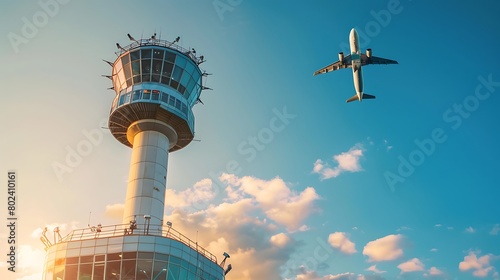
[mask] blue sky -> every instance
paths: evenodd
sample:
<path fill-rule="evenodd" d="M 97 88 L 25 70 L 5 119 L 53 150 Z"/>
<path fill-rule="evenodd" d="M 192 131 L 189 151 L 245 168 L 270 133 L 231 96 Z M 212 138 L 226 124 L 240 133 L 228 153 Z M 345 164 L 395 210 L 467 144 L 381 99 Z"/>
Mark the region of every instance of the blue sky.
<path fill-rule="evenodd" d="M 200 231 L 200 242 L 218 256 L 225 250 L 229 251 L 234 268 L 227 279 L 499 279 L 500 261 L 498 166 L 500 133 L 498 129 L 500 80 L 497 55 L 500 44 L 499 4 L 495 1 L 452 3 L 429 1 L 312 1 L 294 2 L 234 0 L 196 1 L 39 1 L 5 1 L 1 2 L 0 79 L 4 90 L 0 104 L 2 135 L 0 171 L 18 171 L 18 241 L 21 257 L 17 274 L 8 273 L 5 264 L 0 265 L 1 279 L 39 279 L 44 248 L 38 238 L 41 227 L 59 225 L 67 235 L 72 229 L 85 227 L 92 211 L 92 223 L 115 224 L 120 222 L 131 151 L 100 127 L 107 118 L 114 94 L 106 77 L 111 68 L 100 59 L 115 60 L 116 43 L 127 44 L 127 32 L 136 37 L 148 37 L 155 32 L 170 40 L 181 35 L 181 46 L 194 48 L 208 60 L 200 66 L 211 74 L 205 84 L 214 90 L 202 92 L 203 105 L 195 105 L 197 142 L 170 155 L 166 217 L 178 229 L 193 237 Z M 373 55 L 397 60 L 400 64 L 363 67 L 365 91 L 378 99 L 346 104 L 345 100 L 355 93 L 350 69 L 313 77 L 311 73 L 337 60 L 353 26 L 360 32 L 361 49 L 372 48 Z M 87 140 L 86 133 L 94 133 L 99 139 L 69 172 L 57 176 L 53 164 L 66 164 L 66 156 Z M 0 254 L 7 250 L 5 230 L 0 231 Z M 36 30 L 28 30 L 26 21 L 36 25 Z M 413 170 L 400 170 L 407 161 Z"/>

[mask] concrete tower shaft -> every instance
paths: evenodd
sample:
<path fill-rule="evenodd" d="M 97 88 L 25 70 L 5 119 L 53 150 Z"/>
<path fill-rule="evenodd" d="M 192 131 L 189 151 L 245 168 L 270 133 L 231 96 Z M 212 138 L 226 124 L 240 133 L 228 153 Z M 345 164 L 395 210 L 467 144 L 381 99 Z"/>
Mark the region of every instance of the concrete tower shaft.
<path fill-rule="evenodd" d="M 128 128 L 127 137 L 133 145 L 125 204 L 123 219 L 123 225 L 134 220 L 139 223 L 145 223 L 143 219 L 145 215 L 150 215 L 150 224 L 163 224 L 164 201 L 165 197 L 166 181 L 168 162 L 168 153 L 169 147 L 175 145 L 177 138 L 175 130 L 168 125 L 160 121 L 151 119 L 136 121 Z"/>

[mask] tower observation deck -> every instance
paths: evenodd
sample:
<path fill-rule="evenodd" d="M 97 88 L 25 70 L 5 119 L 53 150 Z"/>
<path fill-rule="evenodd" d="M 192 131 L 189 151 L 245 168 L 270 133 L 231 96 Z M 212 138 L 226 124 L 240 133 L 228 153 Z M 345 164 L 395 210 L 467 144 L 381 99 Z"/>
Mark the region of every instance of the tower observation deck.
<path fill-rule="evenodd" d="M 199 65 L 205 61 L 203 56 L 197 56 L 194 49 L 188 50 L 177 45 L 179 38 L 171 42 L 154 38 L 137 40 L 127 34 L 132 43 L 123 47 L 118 44 L 117 59 L 113 62 L 105 61 L 113 68 L 110 77 L 116 95 L 112 104 L 108 126 L 113 136 L 121 143 L 132 148 L 132 152 L 122 224 L 106 226 L 99 225 L 73 231 L 63 238 L 55 228 L 53 243 L 46 235 L 47 228 L 41 238 L 47 252 L 43 280 L 71 280 L 75 279 L 96 280 L 114 279 L 121 280 L 137 279 L 160 280 L 223 280 L 231 268 L 230 263 L 225 269 L 225 262 L 229 255 L 224 253 L 224 259 L 219 263 L 214 255 L 173 228 L 172 222 L 163 222 L 168 160 L 169 153 L 184 148 L 194 139 L 194 116 L 191 108 L 200 100 L 201 91 L 207 88 L 202 85 L 202 80 L 207 74 L 199 69 Z"/>

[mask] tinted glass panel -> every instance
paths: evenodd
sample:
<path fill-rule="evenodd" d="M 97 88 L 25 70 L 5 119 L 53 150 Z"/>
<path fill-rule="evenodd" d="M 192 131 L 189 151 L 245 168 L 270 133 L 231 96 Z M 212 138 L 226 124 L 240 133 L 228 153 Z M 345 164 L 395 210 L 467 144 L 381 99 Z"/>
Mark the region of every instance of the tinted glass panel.
<path fill-rule="evenodd" d="M 167 51 L 165 55 L 165 60 L 173 63 L 175 62 L 176 55 L 174 53 L 170 52 Z"/>
<path fill-rule="evenodd" d="M 186 65 L 185 70 L 187 73 L 191 74 L 193 73 L 195 68 L 194 69 L 194 65 L 190 62 L 189 61 Z"/>
<path fill-rule="evenodd" d="M 132 65 L 132 72 L 134 76 L 140 74 L 140 61 L 133 61 L 131 65 Z"/>
<path fill-rule="evenodd" d="M 143 99 L 150 99 L 151 91 L 149 90 L 144 90 L 143 95 Z"/>
<path fill-rule="evenodd" d="M 158 60 L 153 60 L 153 69 L 152 73 L 155 74 L 159 74 L 157 75 L 161 74 L 162 66 L 162 61 Z"/>
<path fill-rule="evenodd" d="M 141 91 L 140 90 L 136 90 L 135 92 L 134 90 L 133 99 L 134 101 L 140 99 L 141 95 Z"/>
<path fill-rule="evenodd" d="M 190 79 L 189 84 L 188 82 L 187 90 L 190 95 L 193 89 L 195 84 L 193 79 Z"/>
<path fill-rule="evenodd" d="M 80 263 L 89 263 L 93 262 L 93 256 L 81 256 L 80 259 Z"/>
<path fill-rule="evenodd" d="M 93 280 L 104 280 L 104 264 L 96 264 L 94 267 L 94 269 Z"/>
<path fill-rule="evenodd" d="M 179 84 L 178 89 L 178 91 L 182 94 L 184 94 L 186 89 L 182 84 Z"/>
<path fill-rule="evenodd" d="M 154 49 L 153 52 L 153 58 L 159 59 L 163 59 L 164 51 L 162 50 Z"/>
<path fill-rule="evenodd" d="M 125 65 L 130 62 L 130 58 L 128 54 L 124 56 L 121 58 L 121 60 L 123 65 Z"/>
<path fill-rule="evenodd" d="M 132 61 L 137 60 L 141 59 L 140 58 L 140 55 L 139 50 L 137 50 L 130 53 L 130 58 Z"/>
<path fill-rule="evenodd" d="M 141 60 L 142 66 L 142 75 L 151 73 L 151 59 Z"/>
<path fill-rule="evenodd" d="M 178 56 L 176 60 L 175 64 L 183 68 L 185 67 L 187 61 L 185 57 L 183 56 Z"/>
<path fill-rule="evenodd" d="M 152 275 L 151 277 L 152 271 L 152 262 L 150 259 L 149 261 L 143 260 L 138 260 L 137 263 L 137 267 L 136 278 L 134 279 L 145 279 L 149 280 L 152 279 Z"/>
<path fill-rule="evenodd" d="M 65 270 L 65 279 L 77 279 L 78 267 L 78 265 L 66 265 Z"/>
<path fill-rule="evenodd" d="M 162 93 L 162 97 L 161 98 L 162 102 L 167 103 L 168 103 L 168 101 L 169 95 L 165 93 Z"/>
<path fill-rule="evenodd" d="M 166 62 L 164 62 L 163 66 L 162 75 L 168 77 L 170 77 L 172 74 L 173 64 Z"/>
<path fill-rule="evenodd" d="M 136 261 L 135 259 L 133 260 L 124 260 L 122 266 L 121 273 L 122 279 L 134 279 L 134 277 L 136 273 Z"/>
<path fill-rule="evenodd" d="M 141 58 L 144 59 L 150 59 L 152 55 L 152 50 L 150 49 L 142 49 L 141 52 L 142 52 L 141 54 Z"/>
<path fill-rule="evenodd" d="M 176 66 L 173 73 L 172 78 L 174 80 L 178 82 L 180 81 L 183 70 L 183 69 L 179 67 L 176 64 Z"/>
<path fill-rule="evenodd" d="M 125 64 L 124 69 L 123 67 L 124 74 L 126 78 L 127 79 L 128 79 L 132 77 L 131 73 L 130 64 Z"/>
<path fill-rule="evenodd" d="M 106 279 L 119 279 L 121 261 L 112 261 L 111 262 L 107 262 L 106 267 Z"/>
<path fill-rule="evenodd" d="M 92 264 L 80 264 L 79 275 L 77 279 L 91 279 L 92 271 Z"/>
<path fill-rule="evenodd" d="M 175 89 L 177 89 L 177 88 L 179 84 L 178 82 L 172 79 L 170 83 L 170 86 Z"/>

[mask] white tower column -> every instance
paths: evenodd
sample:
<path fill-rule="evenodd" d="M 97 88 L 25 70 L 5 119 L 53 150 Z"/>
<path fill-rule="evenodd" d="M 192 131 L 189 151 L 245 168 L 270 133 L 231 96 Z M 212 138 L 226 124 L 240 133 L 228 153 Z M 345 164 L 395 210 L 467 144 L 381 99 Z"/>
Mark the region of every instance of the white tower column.
<path fill-rule="evenodd" d="M 147 215 L 151 217 L 149 223 L 152 225 L 162 225 L 163 221 L 168 159 L 168 149 L 173 146 L 177 140 L 177 136 L 174 130 L 166 124 L 157 120 L 146 119 L 131 124 L 127 131 L 127 138 L 133 146 L 130 167 L 123 218 L 123 223 L 126 224 L 135 219 L 138 227 L 143 227 L 147 222 L 143 216 Z"/>

